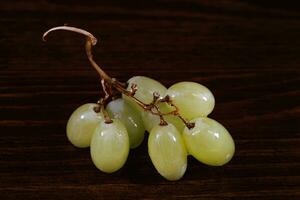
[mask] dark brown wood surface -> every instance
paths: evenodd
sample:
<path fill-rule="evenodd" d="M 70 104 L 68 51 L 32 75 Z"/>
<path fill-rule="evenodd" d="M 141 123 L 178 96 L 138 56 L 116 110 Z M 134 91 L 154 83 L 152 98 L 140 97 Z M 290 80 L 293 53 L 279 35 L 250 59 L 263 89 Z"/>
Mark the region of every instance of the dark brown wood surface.
<path fill-rule="evenodd" d="M 167 0 L 147 1 L 64 1 L 1 1 L 0 6 L 0 151 L 0 200 L 15 199 L 86 199 L 209 199 L 300 199 L 300 25 L 300 4 L 295 1 L 228 1 L 171 1 Z M 77 149 L 68 142 L 65 133 L 65 126 L 71 112 L 82 104 L 96 101 L 100 93 L 99 79 L 85 57 L 83 37 L 73 33 L 57 32 L 49 36 L 47 44 L 41 41 L 42 32 L 53 26 L 63 25 L 64 23 L 84 28 L 95 34 L 101 40 L 95 49 L 95 58 L 110 75 L 124 82 L 134 75 L 144 75 L 157 79 L 167 86 L 180 81 L 195 81 L 205 85 L 213 91 L 216 99 L 216 106 L 211 116 L 226 126 L 236 141 L 236 154 L 230 163 L 222 167 L 208 167 L 189 157 L 188 168 L 182 180 L 174 182 L 165 181 L 154 169 L 147 152 L 147 138 L 140 148 L 131 151 L 127 163 L 119 172 L 112 174 L 105 174 L 96 169 L 91 161 L 88 149 Z"/>

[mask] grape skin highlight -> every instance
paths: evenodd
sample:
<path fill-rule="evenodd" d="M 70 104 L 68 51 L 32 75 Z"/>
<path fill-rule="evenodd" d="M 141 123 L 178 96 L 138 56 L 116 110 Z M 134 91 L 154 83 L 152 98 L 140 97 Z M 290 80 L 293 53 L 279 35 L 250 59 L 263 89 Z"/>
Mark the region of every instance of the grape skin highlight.
<path fill-rule="evenodd" d="M 125 126 L 127 130 L 129 138 L 130 148 L 135 148 L 139 146 L 142 142 L 144 138 L 144 134 L 145 130 L 139 111 L 134 108 L 128 103 L 123 99 L 117 99 L 112 101 L 108 104 L 106 108 L 109 115 L 112 118 L 120 119 Z"/>
<path fill-rule="evenodd" d="M 75 146 L 81 148 L 88 147 L 90 146 L 90 142 L 96 126 L 102 121 L 103 121 L 103 115 L 100 113 L 96 113 L 93 109 L 99 105 L 93 103 L 89 103 L 81 106 L 76 109 L 71 115 L 67 123 L 66 130 L 69 141 Z"/>
<path fill-rule="evenodd" d="M 181 116 L 188 120 L 190 120 L 197 117 L 206 116 L 211 113 L 213 109 L 215 104 L 215 100 L 213 95 L 209 89 L 202 85 L 194 82 L 180 82 L 173 85 L 168 89 L 166 94 L 169 95 L 174 104 L 179 108 L 179 112 Z"/>
<path fill-rule="evenodd" d="M 195 122 L 195 127 L 191 129 L 185 128 L 183 132 L 183 137 L 187 148 L 189 153 L 198 160 L 203 163 L 209 165 L 216 166 L 220 166 L 225 164 L 230 161 L 235 151 L 235 145 L 233 139 L 229 133 L 221 124 L 214 120 L 209 118 L 201 117 L 193 120 L 190 122 Z"/>
<path fill-rule="evenodd" d="M 169 125 L 163 126 L 158 125 L 154 127 L 150 133 L 148 140 L 148 152 L 152 162 L 157 171 L 165 178 L 170 181 L 179 180 L 184 174 L 186 170 L 187 164 L 187 152 L 181 135 L 176 128 L 171 124 L 167 124 Z"/>
<path fill-rule="evenodd" d="M 96 167 L 102 171 L 107 173 L 111 173 L 116 171 L 120 169 L 125 163 L 127 159 L 129 152 L 129 139 L 126 128 L 119 119 L 113 119 L 113 123 L 106 124 L 103 120 L 96 128 L 92 138 L 90 148 L 90 152 L 92 160 Z"/>

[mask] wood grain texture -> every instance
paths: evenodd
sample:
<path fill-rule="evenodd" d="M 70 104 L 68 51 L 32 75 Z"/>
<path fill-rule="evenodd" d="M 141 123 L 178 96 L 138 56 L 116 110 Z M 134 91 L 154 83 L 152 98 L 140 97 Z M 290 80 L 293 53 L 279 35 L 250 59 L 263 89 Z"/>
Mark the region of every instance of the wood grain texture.
<path fill-rule="evenodd" d="M 165 0 L 145 1 L 79 1 L 37 1 L 1 1 L 0 6 L 0 52 L 0 199 L 155 199 L 289 199 L 300 199 L 300 78 L 300 3 L 265 1 L 194 1 Z M 41 35 L 47 29 L 64 23 L 88 29 L 101 39 L 95 50 L 96 59 L 110 75 L 124 81 L 135 75 L 143 75 L 155 78 L 167 86 L 179 81 L 188 80 L 202 83 L 212 90 L 216 99 L 216 106 L 211 116 L 226 126 L 232 134 L 236 143 L 236 155 L 230 163 L 223 167 L 208 167 L 189 157 L 188 170 L 182 180 L 175 182 L 167 182 L 156 172 L 150 161 L 147 151 L 147 139 L 138 149 L 131 151 L 126 165 L 118 172 L 110 175 L 102 173 L 93 166 L 87 149 L 75 149 L 67 140 L 65 134 L 65 126 L 69 116 L 76 107 L 87 102 L 95 102 L 99 96 L 100 85 L 97 75 L 89 65 L 85 56 L 82 37 L 72 33 L 58 32 L 49 36 L 47 44 L 41 41 Z"/>

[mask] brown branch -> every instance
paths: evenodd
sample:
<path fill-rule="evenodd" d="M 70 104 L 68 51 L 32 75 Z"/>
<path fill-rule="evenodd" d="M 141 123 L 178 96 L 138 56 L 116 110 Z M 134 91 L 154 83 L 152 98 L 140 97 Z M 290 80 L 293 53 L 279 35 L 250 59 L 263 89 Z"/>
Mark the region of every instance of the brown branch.
<path fill-rule="evenodd" d="M 190 129 L 195 127 L 195 123 L 189 122 L 182 117 L 179 113 L 179 109 L 172 101 L 171 99 L 167 94 L 164 98 L 159 100 L 158 102 L 164 103 L 164 102 L 173 107 L 176 110 L 171 111 L 167 113 L 163 113 L 162 115 L 172 115 L 176 116 L 182 120 L 182 121 L 186 126 L 186 127 Z"/>
<path fill-rule="evenodd" d="M 101 111 L 104 117 L 104 120 L 106 124 L 109 124 L 113 122 L 113 121 L 109 116 L 106 109 L 105 110 L 104 102 L 102 102 L 101 105 Z"/>
<path fill-rule="evenodd" d="M 167 96 L 159 100 L 160 94 L 156 92 L 153 93 L 153 101 L 147 105 L 135 97 L 135 94 L 138 89 L 136 84 L 131 84 L 131 91 L 125 90 L 126 85 L 107 75 L 95 61 L 94 62 L 92 51 L 92 46 L 95 46 L 97 42 L 97 38 L 93 36 L 90 32 L 75 27 L 65 26 L 60 26 L 56 27 L 50 29 L 43 34 L 43 40 L 46 41 L 46 36 L 51 32 L 59 30 L 64 30 L 78 33 L 86 36 L 87 37 L 85 46 L 86 54 L 91 65 L 98 73 L 101 79 L 102 88 L 105 94 L 105 97 L 100 99 L 97 103 L 99 106 L 94 108 L 95 112 L 102 112 L 104 116 L 106 123 L 111 123 L 113 122 L 108 115 L 107 111 L 104 109 L 109 101 L 111 101 L 115 96 L 113 89 L 114 89 L 123 94 L 131 98 L 136 103 L 146 111 L 151 113 L 160 117 L 160 125 L 167 125 L 167 122 L 165 121 L 163 116 L 168 115 L 173 115 L 179 117 L 188 128 L 193 128 L 196 124 L 187 122 L 179 113 L 178 107 L 173 104 L 169 96 Z M 176 109 L 172 111 L 167 113 L 162 113 L 156 104 L 165 102 Z"/>
<path fill-rule="evenodd" d="M 101 68 L 93 59 L 92 51 L 91 50 L 93 45 L 94 47 L 97 43 L 97 38 L 89 32 L 85 30 L 79 28 L 67 26 L 59 26 L 50 29 L 44 33 L 42 38 L 45 42 L 46 40 L 46 36 L 47 38 L 48 34 L 54 31 L 60 30 L 64 30 L 73 32 L 81 34 L 86 36 L 87 37 L 86 48 L 86 53 L 89 60 L 94 69 L 97 71 L 101 78 L 102 79 L 104 79 L 108 81 L 111 81 L 111 79 Z"/>
<path fill-rule="evenodd" d="M 93 67 L 98 73 L 100 75 L 101 79 L 103 79 L 111 83 L 112 82 L 112 78 L 105 73 L 97 63 L 93 60 L 92 47 L 93 43 L 91 38 L 88 37 L 86 43 L 86 52 L 88 59 Z"/>

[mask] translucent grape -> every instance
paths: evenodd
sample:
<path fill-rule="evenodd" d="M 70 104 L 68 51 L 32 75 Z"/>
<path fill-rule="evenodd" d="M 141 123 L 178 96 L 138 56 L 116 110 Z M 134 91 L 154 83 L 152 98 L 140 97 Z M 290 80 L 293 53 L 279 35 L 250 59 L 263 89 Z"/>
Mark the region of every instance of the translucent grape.
<path fill-rule="evenodd" d="M 99 124 L 95 130 L 94 134 L 91 141 L 90 151 L 92 160 L 96 167 L 102 171 L 107 173 L 111 173 L 116 171 L 120 169 L 125 163 L 127 159 L 129 151 L 129 138 L 125 127 L 119 119 L 113 119 L 113 123 L 107 124 L 104 121 Z"/>
<path fill-rule="evenodd" d="M 146 130 L 150 133 L 153 127 L 157 126 L 158 124 L 159 126 L 160 120 L 159 116 L 155 115 L 154 115 L 151 113 L 147 111 L 142 111 L 141 114 L 143 123 Z"/>
<path fill-rule="evenodd" d="M 153 128 L 149 136 L 148 141 L 148 152 L 153 164 L 156 169 L 162 176 L 168 180 L 177 180 L 181 178 L 184 174 L 186 170 L 187 164 L 187 152 L 181 135 L 175 127 L 171 124 L 165 126 L 160 126 L 158 125 Z"/>
<path fill-rule="evenodd" d="M 157 115 L 155 115 L 148 111 L 143 111 L 141 112 L 143 123 L 144 125 L 146 130 L 150 133 L 153 127 L 158 125 L 160 122 L 160 117 Z M 184 129 L 185 125 L 184 124 L 177 116 L 171 115 L 165 115 L 164 118 L 167 122 L 173 124 L 180 132 Z M 170 106 L 166 104 L 168 103 L 159 103 L 158 106 L 161 112 L 163 113 L 167 113 L 174 110 L 175 109 Z"/>
<path fill-rule="evenodd" d="M 139 111 L 134 108 L 127 103 L 124 99 L 117 99 L 112 101 L 108 104 L 106 108 L 110 117 L 120 119 L 120 120 L 125 126 L 127 130 L 129 138 L 130 148 L 134 148 L 138 146 L 142 143 L 144 136 L 145 130 Z"/>
<path fill-rule="evenodd" d="M 213 95 L 209 89 L 202 85 L 194 82 L 180 82 L 171 86 L 167 91 L 167 93 L 171 98 L 174 104 L 178 107 L 179 107 L 179 114 L 186 119 L 190 120 L 197 117 L 206 116 L 210 113 L 211 113 L 213 109 L 215 104 L 215 100 Z"/>
<path fill-rule="evenodd" d="M 233 155 L 234 155 L 235 147 L 234 141 L 229 133 L 221 124 L 214 120 L 209 118 L 202 117 L 192 120 L 192 122 L 195 122 L 195 127 L 191 129 L 185 128 L 183 132 L 183 136 L 187 148 L 189 153 L 199 161 L 208 165 L 219 166 L 223 165 L 230 161 Z"/>
<path fill-rule="evenodd" d="M 181 119 L 176 116 L 172 115 L 167 115 L 166 117 L 165 115 L 165 120 L 169 123 L 175 126 L 179 132 L 182 132 L 185 127 L 185 124 L 183 123 Z"/>
<path fill-rule="evenodd" d="M 135 97 L 141 101 L 146 104 L 151 103 L 153 99 L 153 93 L 155 92 L 159 93 L 161 97 L 165 97 L 164 96 L 167 90 L 168 89 L 159 82 L 153 79 L 143 76 L 135 76 L 128 80 L 128 85 L 127 90 L 130 90 L 133 83 L 137 85 L 137 90 L 135 94 Z M 143 109 L 138 105 L 130 98 L 125 95 L 123 95 L 123 98 L 129 102 L 132 106 L 136 108 L 140 111 L 143 111 Z"/>
<path fill-rule="evenodd" d="M 96 113 L 93 108 L 97 106 L 97 104 L 89 103 L 81 106 L 74 111 L 70 117 L 67 124 L 66 130 L 68 139 L 74 146 L 82 148 L 90 146 L 90 142 L 95 128 L 102 120 L 103 122 L 103 118 L 101 113 Z"/>

